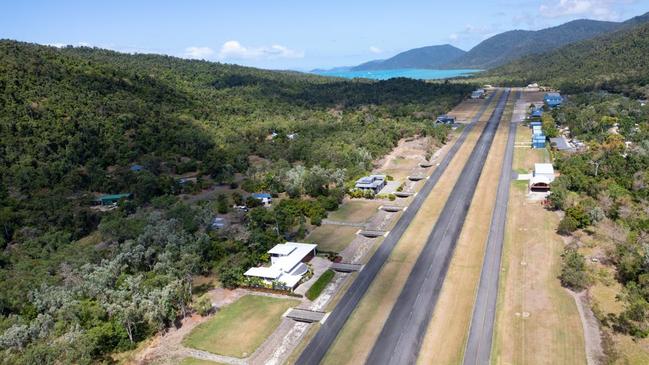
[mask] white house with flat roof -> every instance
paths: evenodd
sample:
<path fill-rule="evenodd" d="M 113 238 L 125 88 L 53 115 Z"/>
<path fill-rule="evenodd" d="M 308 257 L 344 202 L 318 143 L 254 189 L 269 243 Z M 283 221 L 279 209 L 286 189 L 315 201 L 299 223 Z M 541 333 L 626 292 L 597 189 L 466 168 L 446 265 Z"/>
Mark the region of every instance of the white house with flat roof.
<path fill-rule="evenodd" d="M 305 243 L 287 242 L 283 244 L 278 244 L 268 251 L 271 257 L 271 266 L 267 267 L 254 267 L 247 270 L 243 276 L 261 278 L 269 284 L 277 282 L 289 289 L 294 289 L 308 269 L 305 263 L 315 255 L 317 245 Z"/>

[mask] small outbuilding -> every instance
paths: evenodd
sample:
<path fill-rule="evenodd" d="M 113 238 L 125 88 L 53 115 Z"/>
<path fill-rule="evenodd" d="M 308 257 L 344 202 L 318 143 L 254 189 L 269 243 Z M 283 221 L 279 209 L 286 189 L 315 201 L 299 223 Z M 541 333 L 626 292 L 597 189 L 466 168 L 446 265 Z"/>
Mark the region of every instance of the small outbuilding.
<path fill-rule="evenodd" d="M 486 93 L 487 92 L 483 89 L 478 89 L 474 91 L 473 91 L 471 95 L 471 99 L 480 99 L 485 97 Z"/>
<path fill-rule="evenodd" d="M 119 201 L 124 200 L 130 199 L 132 197 L 132 193 L 123 193 L 121 194 L 112 194 L 104 195 L 100 196 L 94 200 L 95 205 L 103 205 L 101 206 L 112 205 L 117 204 Z"/>
<path fill-rule="evenodd" d="M 441 124 L 454 124 L 456 120 L 455 117 L 454 117 L 447 115 L 441 115 L 437 117 L 436 122 L 436 123 Z"/>
<path fill-rule="evenodd" d="M 553 147 L 560 151 L 569 152 L 576 152 L 576 148 L 563 136 L 561 136 L 559 137 L 550 138 L 550 142 Z"/>
<path fill-rule="evenodd" d="M 220 230 L 225 228 L 227 224 L 225 218 L 219 217 L 214 217 L 211 222 L 210 227 L 210 229 L 215 230 Z"/>
<path fill-rule="evenodd" d="M 272 202 L 272 195 L 268 193 L 255 193 L 251 196 L 255 199 L 259 200 L 262 204 L 267 205 L 271 204 Z"/>

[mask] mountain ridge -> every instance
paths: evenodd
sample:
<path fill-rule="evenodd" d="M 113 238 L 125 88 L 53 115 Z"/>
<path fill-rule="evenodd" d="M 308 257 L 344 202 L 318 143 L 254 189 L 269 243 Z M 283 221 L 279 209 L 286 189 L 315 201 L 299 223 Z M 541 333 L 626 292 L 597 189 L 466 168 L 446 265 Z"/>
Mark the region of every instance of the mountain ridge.
<path fill-rule="evenodd" d="M 465 51 L 453 46 L 449 44 L 443 44 L 416 48 L 405 51 L 387 59 L 383 60 L 372 60 L 350 68 L 353 71 L 360 71 L 381 70 L 407 68 L 414 68 L 431 69 L 438 68 L 447 63 L 451 62 L 466 53 Z"/>
<path fill-rule="evenodd" d="M 414 68 L 447 69 L 492 69 L 506 64 L 511 61 L 530 55 L 541 54 L 552 51 L 561 47 L 615 32 L 649 21 L 649 12 L 620 22 L 616 22 L 587 19 L 578 19 L 555 26 L 538 30 L 524 30 L 516 29 L 503 32 L 486 39 L 468 51 L 464 51 L 449 44 L 420 47 L 407 50 L 387 59 L 372 60 L 355 66 L 336 67 L 335 70 L 363 71 L 393 69 Z M 328 70 L 317 69 L 317 71 L 332 71 Z"/>

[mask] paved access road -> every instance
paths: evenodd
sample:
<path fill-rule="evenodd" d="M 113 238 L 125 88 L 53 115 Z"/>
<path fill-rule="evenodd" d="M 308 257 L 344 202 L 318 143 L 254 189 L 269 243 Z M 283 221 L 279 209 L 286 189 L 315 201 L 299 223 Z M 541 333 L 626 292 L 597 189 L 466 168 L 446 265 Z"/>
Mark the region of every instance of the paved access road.
<path fill-rule="evenodd" d="M 487 243 L 476 300 L 474 306 L 467 344 L 464 355 L 463 365 L 489 364 L 492 345 L 492 337 L 495 318 L 501 261 L 506 221 L 507 208 L 512 175 L 512 165 L 514 144 L 517 124 L 513 121 L 514 116 L 512 115 L 503 163 Z M 516 96 L 515 101 L 520 97 L 520 90 Z"/>
<path fill-rule="evenodd" d="M 312 365 L 320 363 L 331 345 L 379 271 L 389 256 L 421 206 L 463 143 L 475 124 L 484 113 L 491 101 L 492 96 L 484 104 L 468 126 L 466 126 L 461 134 L 421 189 L 385 239 L 343 296 L 340 301 L 311 341 L 303 351 L 295 364 L 301 365 Z"/>
<path fill-rule="evenodd" d="M 509 93 L 507 89 L 502 95 L 495 109 L 471 154 L 439 217 L 398 298 L 367 360 L 367 364 L 387 364 L 392 365 L 416 363 L 418 354 L 437 300 L 439 296 L 453 253 L 485 162 L 505 107 Z"/>

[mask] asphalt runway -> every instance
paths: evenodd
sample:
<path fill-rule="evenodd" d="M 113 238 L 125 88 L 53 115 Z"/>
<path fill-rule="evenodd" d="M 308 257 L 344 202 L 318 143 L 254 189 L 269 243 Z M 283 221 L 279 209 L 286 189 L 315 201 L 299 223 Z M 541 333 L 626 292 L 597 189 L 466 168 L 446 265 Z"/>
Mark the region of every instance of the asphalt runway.
<path fill-rule="evenodd" d="M 296 362 L 299 365 L 308 365 L 319 364 L 322 360 L 340 331 L 376 276 L 416 214 L 424 201 L 438 181 L 465 140 L 469 133 L 491 103 L 492 95 L 461 133 L 459 137 L 426 182 L 385 239 L 343 296 L 320 329 L 305 348 Z"/>
<path fill-rule="evenodd" d="M 463 365 L 489 364 L 492 346 L 492 340 L 497 300 L 502 252 L 504 239 L 509 193 L 512 176 L 513 151 L 517 124 L 513 121 L 513 114 L 509 128 L 509 132 L 495 204 L 492 217 L 476 300 L 474 306 L 468 339 L 463 360 Z M 519 99 L 521 94 L 519 91 L 514 99 Z"/>
<path fill-rule="evenodd" d="M 438 298 L 458 239 L 491 145 L 503 114 L 506 102 L 510 92 L 508 88 L 502 95 L 495 109 L 471 154 L 439 217 L 398 298 L 367 360 L 366 364 L 387 364 L 391 365 L 416 363 L 419 351 Z"/>

